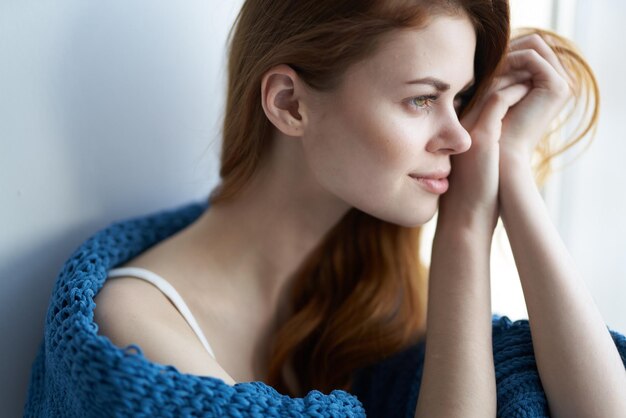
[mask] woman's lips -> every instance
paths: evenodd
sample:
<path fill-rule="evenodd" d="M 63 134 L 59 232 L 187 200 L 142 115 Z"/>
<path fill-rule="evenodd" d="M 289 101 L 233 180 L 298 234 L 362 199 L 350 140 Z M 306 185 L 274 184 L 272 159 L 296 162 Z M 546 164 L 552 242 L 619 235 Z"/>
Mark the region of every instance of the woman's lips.
<path fill-rule="evenodd" d="M 419 183 L 423 188 L 432 193 L 439 194 L 443 194 L 448 190 L 449 184 L 448 179 L 446 178 L 437 179 L 421 177 L 411 177 Z"/>

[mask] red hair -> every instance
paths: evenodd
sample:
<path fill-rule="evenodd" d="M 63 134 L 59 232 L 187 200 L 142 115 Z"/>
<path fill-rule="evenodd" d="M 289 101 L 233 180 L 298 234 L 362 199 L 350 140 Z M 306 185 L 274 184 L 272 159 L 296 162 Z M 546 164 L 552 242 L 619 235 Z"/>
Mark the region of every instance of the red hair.
<path fill-rule="evenodd" d="M 355 371 L 400 351 L 424 337 L 426 320 L 427 270 L 419 260 L 420 227 L 408 228 L 389 223 L 352 208 L 323 239 L 294 274 L 290 305 L 292 314 L 275 335 L 269 366 L 268 384 L 292 396 L 301 396 L 313 389 L 328 392 L 335 389 L 350 390 Z M 328 90 L 338 85 L 346 68 L 374 53 L 384 40 L 384 36 L 398 29 L 424 27 L 434 15 L 464 13 L 474 25 L 477 37 L 474 72 L 477 88 L 473 98 L 478 97 L 491 79 L 507 49 L 510 33 L 508 0 L 282 0 L 246 0 L 236 20 L 229 50 L 228 87 L 220 171 L 221 184 L 211 193 L 210 202 L 214 205 L 233 199 L 253 176 L 272 139 L 273 127 L 262 110 L 260 86 L 263 74 L 278 64 L 289 64 L 309 86 L 319 90 Z M 301 393 L 289 393 L 283 374 L 288 363 L 295 369 Z"/>

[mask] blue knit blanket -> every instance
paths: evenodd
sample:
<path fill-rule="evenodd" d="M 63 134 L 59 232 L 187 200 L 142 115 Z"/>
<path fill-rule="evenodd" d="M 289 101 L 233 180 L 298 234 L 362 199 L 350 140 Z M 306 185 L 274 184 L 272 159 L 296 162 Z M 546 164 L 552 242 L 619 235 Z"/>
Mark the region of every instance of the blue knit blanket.
<path fill-rule="evenodd" d="M 181 373 L 174 366 L 156 364 L 144 357 L 140 347 L 133 345 L 118 349 L 107 337 L 97 335 L 98 325 L 93 321 L 94 297 L 104 284 L 108 270 L 125 262 L 192 223 L 208 207 L 206 202 L 200 202 L 114 223 L 94 235 L 82 244 L 64 264 L 54 286 L 45 320 L 44 337 L 32 366 L 24 417 L 210 417 L 222 416 L 243 417 L 364 417 L 413 417 L 420 385 L 424 361 L 424 341 L 359 372 L 350 392 L 335 390 L 327 394 L 313 390 L 300 399 L 281 394 L 262 382 L 248 382 L 229 385 L 220 379 Z M 498 417 L 549 417 L 545 395 L 538 374 L 527 320 L 513 322 L 505 316 L 493 315 L 493 348 L 496 372 Z M 626 337 L 610 330 L 623 361 L 626 365 Z"/>

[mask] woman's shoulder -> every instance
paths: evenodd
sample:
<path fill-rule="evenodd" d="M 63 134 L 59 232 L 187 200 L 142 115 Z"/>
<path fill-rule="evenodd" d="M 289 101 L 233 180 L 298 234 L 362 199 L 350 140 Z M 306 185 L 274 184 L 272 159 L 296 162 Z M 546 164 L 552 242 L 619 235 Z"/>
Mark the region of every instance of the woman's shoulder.
<path fill-rule="evenodd" d="M 117 277 L 107 279 L 101 289 L 94 298 L 96 306 L 94 312 L 94 321 L 98 326 L 98 334 L 109 338 L 113 344 L 121 348 L 134 344 L 139 346 L 147 359 L 156 363 L 175 366 L 180 372 L 220 378 L 229 384 L 235 384 L 234 380 L 198 342 L 197 338 L 183 318 L 165 295 L 150 283 L 134 277 Z"/>

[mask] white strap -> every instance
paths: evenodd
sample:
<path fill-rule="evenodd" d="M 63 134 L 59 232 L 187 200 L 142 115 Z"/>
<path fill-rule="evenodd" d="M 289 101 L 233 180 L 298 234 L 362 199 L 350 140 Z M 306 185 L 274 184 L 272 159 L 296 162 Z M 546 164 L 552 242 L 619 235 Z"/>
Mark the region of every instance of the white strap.
<path fill-rule="evenodd" d="M 172 302 L 187 321 L 205 348 L 214 359 L 215 355 L 193 315 L 177 291 L 164 279 L 160 276 L 146 269 L 135 267 L 124 267 L 122 268 L 116 268 L 109 270 L 108 275 L 110 278 L 126 276 L 130 276 L 143 279 L 153 284 L 163 292 Z"/>

